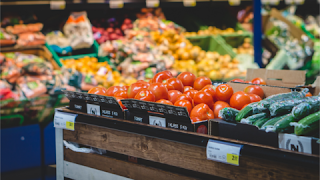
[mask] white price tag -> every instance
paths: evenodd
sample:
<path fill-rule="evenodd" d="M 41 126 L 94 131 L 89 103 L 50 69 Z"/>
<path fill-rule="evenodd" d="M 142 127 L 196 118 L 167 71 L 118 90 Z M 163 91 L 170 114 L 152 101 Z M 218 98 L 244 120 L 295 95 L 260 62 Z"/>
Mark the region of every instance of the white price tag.
<path fill-rule="evenodd" d="M 210 139 L 208 142 L 206 150 L 207 158 L 207 159 L 221 162 L 234 165 L 239 166 L 239 163 L 240 151 L 242 147 L 242 145 L 235 144 L 231 143 L 229 143 L 213 140 Z"/>
<path fill-rule="evenodd" d="M 300 5 L 304 4 L 304 0 L 294 0 L 296 4 Z"/>
<path fill-rule="evenodd" d="M 124 4 L 123 0 L 110 0 L 109 3 L 110 8 L 112 9 L 119 8 L 123 8 Z"/>
<path fill-rule="evenodd" d="M 285 0 L 285 3 L 289 5 L 290 5 L 294 4 L 294 0 Z"/>
<path fill-rule="evenodd" d="M 279 148 L 294 151 L 301 152 L 305 153 L 312 154 L 312 139 L 309 137 L 298 136 L 291 134 L 279 133 L 278 137 L 279 139 Z"/>
<path fill-rule="evenodd" d="M 77 116 L 77 114 L 73 114 L 62 112 L 56 110 L 54 116 L 54 127 L 56 128 L 60 128 L 74 131 L 74 127 L 75 119 Z"/>
<path fill-rule="evenodd" d="M 160 1 L 161 0 L 146 0 L 146 7 L 150 8 L 154 8 L 159 7 Z"/>
<path fill-rule="evenodd" d="M 192 7 L 196 6 L 196 0 L 183 0 L 183 3 L 185 7 Z"/>
<path fill-rule="evenodd" d="M 66 5 L 66 2 L 64 1 L 50 1 L 50 9 L 53 10 L 61 10 L 65 9 Z"/>
<path fill-rule="evenodd" d="M 91 104 L 87 104 L 87 112 L 88 114 L 99 115 L 100 116 L 101 115 L 100 112 L 100 106 L 98 105 Z"/>
<path fill-rule="evenodd" d="M 164 118 L 153 116 L 149 116 L 149 123 L 150 125 L 154 125 L 164 127 L 166 127 L 166 119 Z"/>
<path fill-rule="evenodd" d="M 240 5 L 240 2 L 242 1 L 238 0 L 227 0 L 229 1 L 229 5 L 232 6 L 236 6 Z"/>
<path fill-rule="evenodd" d="M 269 0 L 271 5 L 278 5 L 279 4 L 279 0 Z"/>

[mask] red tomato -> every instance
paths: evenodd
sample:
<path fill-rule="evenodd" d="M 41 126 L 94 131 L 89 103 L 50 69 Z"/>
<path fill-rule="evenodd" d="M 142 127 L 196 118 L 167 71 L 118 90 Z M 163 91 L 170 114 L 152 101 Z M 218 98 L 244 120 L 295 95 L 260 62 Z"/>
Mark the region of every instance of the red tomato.
<path fill-rule="evenodd" d="M 252 81 L 245 81 L 244 83 L 252 84 Z"/>
<path fill-rule="evenodd" d="M 173 90 L 175 90 L 173 85 L 165 83 L 163 84 L 167 89 L 168 91 Z"/>
<path fill-rule="evenodd" d="M 125 99 L 121 97 L 115 97 L 118 103 L 119 103 L 123 110 L 124 109 L 128 109 L 122 104 L 121 99 Z"/>
<path fill-rule="evenodd" d="M 141 83 L 133 83 L 133 85 L 132 83 L 128 89 L 128 98 L 134 98 L 137 93 L 142 89 L 146 89 L 149 87 L 145 84 Z"/>
<path fill-rule="evenodd" d="M 150 84 L 150 83 L 146 81 L 142 80 L 139 80 L 135 83 L 139 83 L 146 84 L 149 88 Z"/>
<path fill-rule="evenodd" d="M 191 102 L 187 100 L 177 100 L 174 104 L 174 106 L 177 106 L 186 107 L 189 114 L 190 114 L 193 107 Z"/>
<path fill-rule="evenodd" d="M 192 102 L 192 98 L 188 95 L 184 94 L 180 94 L 177 98 L 176 101 L 181 100 L 188 100 L 191 104 Z"/>
<path fill-rule="evenodd" d="M 244 105 L 251 103 L 250 96 L 245 93 L 241 91 L 234 93 L 230 99 L 230 106 L 239 110 L 241 110 Z"/>
<path fill-rule="evenodd" d="M 146 101 L 155 102 L 155 96 L 151 91 L 146 89 L 143 89 L 141 90 L 136 94 L 134 98 L 140 100 Z"/>
<path fill-rule="evenodd" d="M 150 85 L 148 89 L 149 90 L 150 90 L 155 96 L 156 101 L 162 99 L 168 99 L 168 91 L 164 84 L 160 83 L 154 83 Z"/>
<path fill-rule="evenodd" d="M 169 91 L 168 92 L 168 100 L 172 102 L 174 104 L 176 102 L 177 98 L 180 94 L 182 94 L 180 91 L 176 90 L 171 90 Z"/>
<path fill-rule="evenodd" d="M 167 87 L 171 85 L 173 86 L 174 90 L 178 90 L 178 91 L 182 92 L 184 91 L 184 87 L 182 83 L 179 79 L 175 78 L 170 78 L 166 80 Z"/>
<path fill-rule="evenodd" d="M 245 93 L 250 94 L 255 94 L 261 97 L 261 99 L 264 98 L 264 92 L 260 86 L 254 85 L 251 85 L 247 86 L 244 90 Z"/>
<path fill-rule="evenodd" d="M 128 98 L 128 96 L 127 91 L 123 90 L 121 91 L 117 91 L 119 92 L 114 93 L 114 97 L 117 97 Z"/>
<path fill-rule="evenodd" d="M 173 105 L 172 102 L 169 101 L 169 100 L 163 99 L 161 99 L 155 102 L 164 104 Z"/>
<path fill-rule="evenodd" d="M 184 86 L 184 92 L 185 92 L 189 90 L 193 89 L 193 87 L 189 86 Z"/>
<path fill-rule="evenodd" d="M 128 91 L 129 86 L 120 86 L 121 90 Z"/>
<path fill-rule="evenodd" d="M 261 97 L 255 94 L 248 94 L 250 98 L 251 102 L 257 102 L 262 100 Z"/>
<path fill-rule="evenodd" d="M 212 97 L 214 101 L 215 98 L 215 89 L 216 87 L 212 85 L 207 85 L 200 91 L 206 92 L 209 93 Z"/>
<path fill-rule="evenodd" d="M 252 84 L 257 84 L 266 85 L 266 82 L 261 78 L 255 78 L 252 80 Z"/>
<path fill-rule="evenodd" d="M 193 99 L 195 94 L 198 92 L 199 92 L 199 91 L 192 89 L 193 90 L 189 90 L 183 93 L 189 96 Z"/>
<path fill-rule="evenodd" d="M 115 93 L 122 90 L 120 86 L 113 86 L 107 89 L 107 96 L 114 96 L 114 92 Z"/>
<path fill-rule="evenodd" d="M 198 77 L 195 81 L 193 86 L 195 90 L 199 90 L 198 91 L 205 87 L 207 85 L 212 85 L 212 83 L 210 79 L 208 77 L 202 76 L 203 77 Z"/>
<path fill-rule="evenodd" d="M 212 109 L 213 107 L 214 102 L 212 96 L 208 93 L 201 91 L 197 92 L 194 96 L 193 101 L 194 99 L 194 105 L 197 105 L 203 103 L 207 104 L 209 107 L 210 108 Z"/>
<path fill-rule="evenodd" d="M 94 94 L 107 96 L 107 89 L 103 87 L 95 87 L 91 88 L 88 92 L 88 94 Z"/>
<path fill-rule="evenodd" d="M 196 76 L 190 72 L 181 72 L 183 73 L 179 74 L 177 78 L 180 80 L 181 80 L 182 84 L 185 86 L 193 86 L 195 79 L 196 81 Z"/>
<path fill-rule="evenodd" d="M 163 81 L 173 77 L 170 71 L 163 71 L 158 73 L 153 77 L 152 82 L 155 83 L 163 83 Z"/>
<path fill-rule="evenodd" d="M 223 118 L 219 116 L 219 113 L 221 109 L 228 107 L 229 107 L 231 106 L 227 103 L 223 101 L 218 101 L 214 103 L 214 109 L 213 107 L 214 117 L 217 118 Z"/>
<path fill-rule="evenodd" d="M 241 83 L 246 82 L 244 80 L 236 78 L 236 79 L 231 80 L 231 82 L 243 82 Z"/>
<path fill-rule="evenodd" d="M 207 104 L 202 103 L 197 105 L 191 110 L 190 117 L 192 121 L 192 122 L 196 122 L 205 120 L 214 119 L 214 114 L 212 110 L 211 110 Z"/>
<path fill-rule="evenodd" d="M 217 86 L 216 90 L 216 94 L 215 95 L 217 100 L 222 101 L 228 102 L 231 97 L 233 94 L 233 89 L 230 85 L 226 84 L 222 84 L 218 86 Z"/>
<path fill-rule="evenodd" d="M 309 91 L 306 95 L 306 97 L 311 97 L 312 95 Z"/>

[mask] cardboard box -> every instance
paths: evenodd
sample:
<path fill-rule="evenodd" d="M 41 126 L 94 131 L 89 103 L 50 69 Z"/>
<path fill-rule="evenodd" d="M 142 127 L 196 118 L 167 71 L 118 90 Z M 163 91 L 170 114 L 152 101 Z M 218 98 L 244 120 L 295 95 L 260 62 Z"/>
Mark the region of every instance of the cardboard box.
<path fill-rule="evenodd" d="M 319 95 L 320 91 L 320 76 L 317 76 L 317 77 L 313 84 L 305 86 L 300 86 L 300 88 L 308 88 L 310 93 L 314 96 Z"/>
<path fill-rule="evenodd" d="M 113 118 L 125 119 L 125 112 L 121 107 L 120 105 L 114 97 L 91 94 L 80 92 L 67 91 L 63 91 L 68 99 L 70 100 L 69 105 L 69 109 L 89 114 L 99 115 L 101 116 Z"/>
<path fill-rule="evenodd" d="M 275 8 L 272 8 L 269 14 L 269 15 L 264 16 L 263 23 L 263 27 L 262 28 L 264 33 L 266 33 L 267 30 L 272 28 L 273 24 L 268 20 L 272 17 L 273 18 L 275 18 L 287 24 L 289 28 L 289 32 L 292 37 L 297 38 L 301 43 L 301 38 L 304 34 L 306 37 L 306 35 L 301 29 L 297 27 L 286 18 L 282 16 L 281 12 Z"/>
<path fill-rule="evenodd" d="M 128 115 L 125 119 L 148 124 L 153 125 L 182 130 L 207 134 L 208 134 L 208 122 L 207 120 L 195 123 L 192 123 L 187 110 L 185 107 L 181 107 L 163 104 L 152 102 L 143 101 L 134 99 L 125 99 L 121 100 L 122 104 L 127 107 L 129 111 Z"/>
<path fill-rule="evenodd" d="M 265 80 L 268 86 L 273 86 L 288 87 L 293 88 L 297 86 L 300 86 L 305 84 L 306 76 L 306 71 L 298 70 L 270 70 L 261 68 L 259 69 L 248 69 L 247 72 L 246 80 L 251 80 L 255 78 L 259 77 Z"/>

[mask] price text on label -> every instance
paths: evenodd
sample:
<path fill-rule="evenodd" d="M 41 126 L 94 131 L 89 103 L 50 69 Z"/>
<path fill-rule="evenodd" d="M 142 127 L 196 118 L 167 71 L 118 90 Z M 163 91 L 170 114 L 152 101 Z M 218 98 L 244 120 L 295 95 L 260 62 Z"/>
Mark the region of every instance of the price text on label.
<path fill-rule="evenodd" d="M 152 8 L 159 7 L 160 1 L 158 0 L 146 0 L 146 5 L 147 7 Z"/>
<path fill-rule="evenodd" d="M 231 143 L 229 143 L 213 140 L 209 140 L 208 142 L 206 151 L 207 155 L 207 159 L 215 161 L 217 161 L 234 165 L 239 166 L 239 161 L 240 151 L 242 147 L 242 145 L 235 144 Z"/>
<path fill-rule="evenodd" d="M 65 9 L 66 5 L 66 2 L 64 1 L 50 1 L 50 9 L 53 10 L 61 10 Z"/>
<path fill-rule="evenodd" d="M 196 0 L 183 0 L 183 3 L 185 7 L 192 7 L 196 6 Z"/>
<path fill-rule="evenodd" d="M 54 119 L 54 127 L 56 128 L 60 128 L 74 131 L 74 127 L 75 119 L 77 116 L 77 114 L 73 114 L 62 112 L 56 110 L 55 112 Z"/>
<path fill-rule="evenodd" d="M 123 8 L 124 5 L 123 0 L 110 0 L 109 3 L 110 8 L 114 9 L 117 8 Z"/>

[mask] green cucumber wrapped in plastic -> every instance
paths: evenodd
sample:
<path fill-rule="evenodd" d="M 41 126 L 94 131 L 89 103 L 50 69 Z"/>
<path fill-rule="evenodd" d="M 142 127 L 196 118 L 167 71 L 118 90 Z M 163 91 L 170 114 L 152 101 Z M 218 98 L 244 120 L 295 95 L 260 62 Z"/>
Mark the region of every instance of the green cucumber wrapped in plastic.
<path fill-rule="evenodd" d="M 263 129 L 264 130 L 269 127 L 273 127 L 275 123 L 282 119 L 284 116 L 287 116 L 285 115 L 281 116 L 274 117 L 270 119 L 263 124 L 260 129 Z"/>
<path fill-rule="evenodd" d="M 224 120 L 232 122 L 235 122 L 235 119 L 237 115 L 239 112 L 239 110 L 229 107 L 228 107 L 221 109 L 219 112 L 219 117 L 222 117 Z"/>
<path fill-rule="evenodd" d="M 286 100 L 299 99 L 305 97 L 305 95 L 310 91 L 306 88 L 299 92 L 295 91 L 289 92 L 291 93 L 286 93 L 278 94 L 270 96 L 265 99 L 260 101 L 257 106 L 257 107 L 260 111 L 261 112 L 266 110 L 273 104 L 277 102 Z"/>
<path fill-rule="evenodd" d="M 268 132 L 276 132 L 280 133 L 278 132 L 292 133 L 294 129 L 294 127 L 289 124 L 292 122 L 298 121 L 291 115 L 293 114 L 287 114 L 278 121 L 275 123 L 273 127 L 267 127 L 266 130 Z"/>
<path fill-rule="evenodd" d="M 310 97 L 307 97 L 295 99 L 282 101 L 274 103 L 269 107 L 270 114 L 271 116 L 275 116 L 289 113 L 290 112 L 291 112 L 294 107 L 302 103 L 314 104 L 318 104 L 320 101 L 320 96 L 314 96 Z"/>
<path fill-rule="evenodd" d="M 320 111 L 317 112 L 312 114 L 311 114 L 305 117 L 296 123 L 291 123 L 289 124 L 294 126 L 294 133 L 297 135 L 307 135 L 319 129 L 320 113 Z"/>
<path fill-rule="evenodd" d="M 293 99 L 305 97 L 309 90 L 306 88 L 300 92 L 292 91 L 294 92 L 279 94 L 270 96 L 265 99 L 258 102 L 252 103 L 247 106 L 241 110 L 238 114 L 236 118 L 236 121 L 240 122 L 241 120 L 242 119 L 247 117 L 253 114 L 255 114 L 267 111 L 271 104 L 281 101 L 289 99 Z"/>
<path fill-rule="evenodd" d="M 257 120 L 267 118 L 268 116 L 268 114 L 266 113 L 261 113 L 257 114 L 250 116 L 246 118 L 244 118 L 239 122 L 246 124 L 252 124 L 256 122 Z"/>
<path fill-rule="evenodd" d="M 299 104 L 292 109 L 291 113 L 295 119 L 301 119 L 307 115 L 309 115 L 311 111 L 311 107 L 312 108 L 310 104 L 306 103 L 301 103 Z"/>
<path fill-rule="evenodd" d="M 259 128 L 261 128 L 264 123 L 266 122 L 271 118 L 269 117 L 265 117 L 267 118 L 263 118 L 258 120 L 253 123 L 253 125 Z"/>
<path fill-rule="evenodd" d="M 256 106 L 258 105 L 258 102 L 253 102 L 255 103 L 252 103 L 243 108 L 237 115 L 235 120 L 238 122 L 242 121 L 240 120 L 242 119 L 252 115 L 252 114 L 256 114 L 257 113 L 256 109 L 257 110 Z"/>

